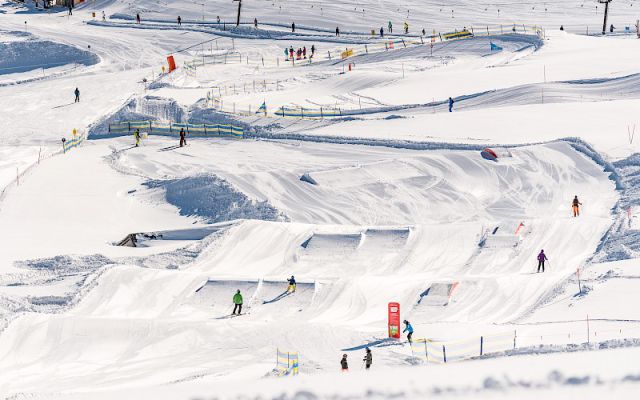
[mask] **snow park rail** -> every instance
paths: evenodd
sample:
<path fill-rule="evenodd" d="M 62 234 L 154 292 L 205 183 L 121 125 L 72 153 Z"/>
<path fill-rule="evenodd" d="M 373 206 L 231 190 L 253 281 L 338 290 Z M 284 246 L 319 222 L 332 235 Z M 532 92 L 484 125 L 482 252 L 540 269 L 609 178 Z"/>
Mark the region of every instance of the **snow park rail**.
<path fill-rule="evenodd" d="M 178 135 L 182 128 L 190 137 L 226 137 L 244 139 L 244 128 L 239 126 L 220 124 L 215 124 L 211 125 L 205 124 L 173 123 L 165 123 L 153 121 L 126 121 L 124 122 L 109 124 L 108 129 L 109 133 L 132 133 L 137 130 L 142 133 L 161 135 Z"/>

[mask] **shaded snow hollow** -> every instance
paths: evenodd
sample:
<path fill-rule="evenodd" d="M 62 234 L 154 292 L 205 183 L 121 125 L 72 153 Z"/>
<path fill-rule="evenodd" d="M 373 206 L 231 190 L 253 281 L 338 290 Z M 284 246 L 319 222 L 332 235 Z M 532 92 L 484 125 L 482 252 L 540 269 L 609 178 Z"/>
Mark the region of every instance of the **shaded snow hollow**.
<path fill-rule="evenodd" d="M 208 223 L 214 223 L 238 219 L 253 219 L 269 221 L 286 221 L 287 217 L 267 201 L 257 201 L 251 199 L 231 186 L 227 181 L 211 175 L 202 175 L 170 180 L 156 180 L 148 181 L 144 185 L 150 189 L 157 189 L 164 190 L 165 201 L 179 208 L 181 215 L 199 217 Z"/>

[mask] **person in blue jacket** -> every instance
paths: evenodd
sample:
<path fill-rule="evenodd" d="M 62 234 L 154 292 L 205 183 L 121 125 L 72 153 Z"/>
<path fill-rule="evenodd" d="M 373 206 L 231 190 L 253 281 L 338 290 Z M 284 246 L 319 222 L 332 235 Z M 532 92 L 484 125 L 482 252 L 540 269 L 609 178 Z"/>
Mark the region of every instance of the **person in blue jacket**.
<path fill-rule="evenodd" d="M 405 328 L 403 331 L 403 333 L 408 332 L 407 337 L 408 342 L 411 343 L 412 343 L 412 335 L 414 330 L 412 326 L 408 320 L 404 320 L 403 323 L 405 324 Z"/>
<path fill-rule="evenodd" d="M 454 101 L 452 98 L 453 97 L 449 97 L 448 103 L 449 105 L 449 112 L 452 112 Z"/>

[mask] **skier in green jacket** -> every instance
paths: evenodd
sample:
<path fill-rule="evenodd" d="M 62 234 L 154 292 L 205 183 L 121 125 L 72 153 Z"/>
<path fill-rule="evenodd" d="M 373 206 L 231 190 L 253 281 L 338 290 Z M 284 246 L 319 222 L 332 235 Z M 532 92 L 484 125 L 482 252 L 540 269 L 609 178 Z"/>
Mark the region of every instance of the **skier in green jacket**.
<path fill-rule="evenodd" d="M 237 315 L 240 315 L 242 310 L 243 298 L 239 290 L 238 289 L 236 293 L 233 297 L 234 307 L 232 314 L 233 315 L 237 314 L 236 313 L 236 309 L 238 311 Z"/>

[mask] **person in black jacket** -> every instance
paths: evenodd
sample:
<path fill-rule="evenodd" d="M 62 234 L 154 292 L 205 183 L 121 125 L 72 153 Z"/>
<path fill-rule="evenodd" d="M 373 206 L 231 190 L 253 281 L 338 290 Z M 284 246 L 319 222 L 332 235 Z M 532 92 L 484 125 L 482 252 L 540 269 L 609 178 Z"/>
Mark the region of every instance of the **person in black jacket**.
<path fill-rule="evenodd" d="M 348 370 L 347 354 L 343 354 L 342 358 L 340 362 L 341 366 L 341 371 L 343 372 L 347 372 Z"/>
<path fill-rule="evenodd" d="M 181 128 L 179 135 L 180 135 L 180 147 L 183 147 L 185 144 L 186 146 L 186 137 L 185 139 L 186 134 L 184 130 L 184 128 Z"/>
<path fill-rule="evenodd" d="M 367 346 L 365 356 L 363 360 L 365 364 L 365 367 L 367 370 L 370 369 L 372 362 L 372 353 L 370 349 Z"/>

